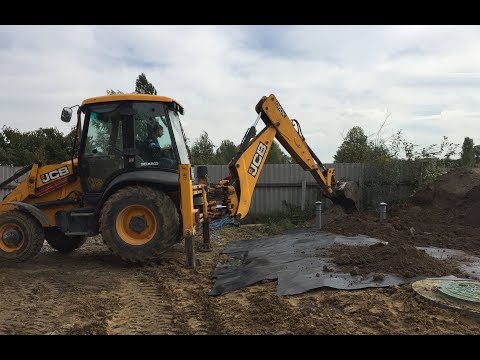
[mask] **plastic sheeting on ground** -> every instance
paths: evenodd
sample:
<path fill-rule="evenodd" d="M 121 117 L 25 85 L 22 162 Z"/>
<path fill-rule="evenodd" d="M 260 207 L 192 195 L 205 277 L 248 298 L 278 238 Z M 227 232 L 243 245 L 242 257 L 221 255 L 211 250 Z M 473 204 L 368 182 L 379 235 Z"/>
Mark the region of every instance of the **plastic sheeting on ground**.
<path fill-rule="evenodd" d="M 217 295 L 242 288 L 266 279 L 274 280 L 278 278 L 277 295 L 290 295 L 297 294 L 321 287 L 329 287 L 337 289 L 350 290 L 371 287 L 384 287 L 416 281 L 425 277 L 405 278 L 392 274 L 384 274 L 380 277 L 376 277 L 373 273 L 365 277 L 339 272 L 337 267 L 328 256 L 328 248 L 333 245 L 372 245 L 382 241 L 363 235 L 350 237 L 313 230 L 301 231 L 297 230 L 276 236 L 234 241 L 227 244 L 222 252 L 230 255 L 227 262 L 218 264 L 214 272 L 215 283 L 209 295 Z M 432 248 L 421 248 L 434 257 L 446 256 L 444 249 Z M 470 264 L 475 264 L 471 271 L 478 270 L 478 258 L 471 258 Z M 452 256 L 460 256 L 462 252 L 450 254 Z"/>

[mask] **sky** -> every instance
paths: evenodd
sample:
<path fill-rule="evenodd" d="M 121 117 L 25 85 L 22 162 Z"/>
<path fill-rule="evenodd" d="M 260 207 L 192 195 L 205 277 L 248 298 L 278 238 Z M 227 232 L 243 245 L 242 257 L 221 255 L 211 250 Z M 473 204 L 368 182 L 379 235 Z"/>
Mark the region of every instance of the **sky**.
<path fill-rule="evenodd" d="M 86 26 L 74 25 L 0 25 L 0 125 L 27 131 L 45 127 L 56 127 L 66 134 L 73 124 L 59 121 L 62 107 L 79 104 L 86 98 L 102 95 L 109 89 L 134 92 L 136 78 L 143 72 L 159 94 L 173 98 L 186 108 L 181 122 L 191 145 L 205 130 L 216 147 L 226 138 L 239 145 L 248 128 L 254 123 L 257 115 L 254 108 L 262 96 L 275 95 L 290 118 L 299 121 L 306 141 L 322 162 L 329 163 L 349 130 L 359 125 L 372 140 L 379 138 L 388 142 L 392 135 L 401 130 L 405 139 L 421 147 L 440 143 L 445 135 L 450 141 L 461 145 L 466 136 L 471 137 L 476 145 L 480 142 L 480 26 L 454 25 L 445 26 L 437 25 L 221 25 Z M 261 121 L 256 130 L 261 130 Z"/>

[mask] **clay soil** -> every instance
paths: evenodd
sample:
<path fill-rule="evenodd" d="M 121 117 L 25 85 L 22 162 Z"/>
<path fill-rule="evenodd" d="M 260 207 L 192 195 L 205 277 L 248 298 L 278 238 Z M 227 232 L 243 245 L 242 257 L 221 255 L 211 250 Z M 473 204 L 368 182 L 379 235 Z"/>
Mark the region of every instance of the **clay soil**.
<path fill-rule="evenodd" d="M 228 241 L 265 235 L 257 225 L 243 225 L 238 227 L 226 226 L 212 231 L 213 251 L 204 253 L 197 252 L 198 265 L 196 270 L 186 268 L 182 243 L 171 249 L 162 260 L 144 266 L 135 266 L 124 263 L 113 256 L 98 237 L 90 238 L 82 248 L 67 256 L 54 251 L 46 244 L 37 258 L 22 264 L 0 266 L 0 334 L 294 334 L 480 334 L 480 319 L 432 305 L 414 292 L 409 284 L 384 288 L 344 291 L 323 288 L 295 296 L 279 296 L 275 294 L 276 281 L 265 281 L 249 287 L 214 297 L 208 295 L 213 283 L 212 274 L 214 267 L 224 256 L 220 252 Z M 403 207 L 389 209 L 387 222 L 379 222 L 377 212 L 366 212 L 361 214 L 325 213 L 326 223 L 323 230 L 347 235 L 366 234 L 388 242 L 388 246 L 376 246 L 362 257 L 369 257 L 369 261 L 360 261 L 355 251 L 337 248 L 336 264 L 358 272 L 398 270 L 408 277 L 423 274 L 436 276 L 455 270 L 455 264 L 437 263 L 412 246 L 437 246 L 463 250 L 470 254 L 480 255 L 479 228 L 474 201 L 480 201 L 479 172 L 472 172 L 444 178 L 436 185 L 418 194 Z M 459 178 L 466 183 L 459 189 Z M 200 236 L 195 242 L 201 246 Z M 411 262 L 403 265 L 406 258 Z"/>

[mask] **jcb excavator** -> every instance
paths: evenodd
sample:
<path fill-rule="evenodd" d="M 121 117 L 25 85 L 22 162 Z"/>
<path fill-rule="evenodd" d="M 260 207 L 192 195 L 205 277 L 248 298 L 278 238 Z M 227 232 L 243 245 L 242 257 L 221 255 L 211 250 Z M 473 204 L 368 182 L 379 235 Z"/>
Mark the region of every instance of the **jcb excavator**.
<path fill-rule="evenodd" d="M 180 121 L 185 109 L 172 98 L 143 94 L 118 94 L 85 99 L 81 105 L 62 108 L 61 121 L 70 122 L 74 108 L 78 106 L 76 132 L 73 147 L 66 150 L 71 159 L 59 164 L 45 165 L 37 162 L 23 168 L 0 184 L 0 188 L 25 175 L 25 178 L 0 202 L 0 259 L 17 262 L 29 259 L 39 252 L 45 239 L 55 249 L 62 252 L 70 252 L 82 246 L 87 237 L 100 234 L 111 251 L 126 261 L 143 262 L 157 258 L 170 247 L 185 238 L 188 265 L 195 266 L 192 235 L 203 225 L 204 243 L 209 246 L 209 220 L 229 217 L 238 223 L 248 213 L 254 189 L 273 141 L 275 137 L 303 169 L 310 172 L 320 185 L 325 196 L 349 209 L 356 208 L 356 190 L 354 182 L 336 183 L 333 168 L 326 169 L 305 141 L 298 121 L 290 119 L 274 95 L 262 98 L 255 107 L 258 117 L 253 126 L 248 129 L 235 156 L 228 165 L 230 176 L 213 186 L 209 185 L 205 167 L 197 167 L 197 178 L 194 178 L 184 132 Z M 260 118 L 266 125 L 257 136 L 255 127 Z"/>

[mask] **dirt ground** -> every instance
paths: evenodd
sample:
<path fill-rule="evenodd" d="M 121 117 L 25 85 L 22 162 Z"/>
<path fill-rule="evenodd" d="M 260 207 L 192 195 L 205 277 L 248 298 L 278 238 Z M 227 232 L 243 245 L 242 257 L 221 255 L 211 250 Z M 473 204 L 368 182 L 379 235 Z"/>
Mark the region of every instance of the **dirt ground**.
<path fill-rule="evenodd" d="M 198 266 L 196 270 L 185 268 L 183 245 L 175 246 L 158 262 L 143 266 L 127 264 L 113 257 L 99 237 L 92 238 L 80 249 L 68 256 L 54 251 L 46 244 L 37 258 L 22 264 L 0 265 L 0 334 L 480 334 L 480 319 L 432 305 L 414 292 L 410 284 L 394 287 L 344 291 L 323 288 L 295 296 L 279 296 L 275 294 L 276 281 L 268 281 L 214 297 L 207 295 L 213 284 L 212 274 L 214 267 L 223 256 L 220 252 L 228 241 L 265 235 L 259 226 L 243 225 L 239 227 L 227 226 L 212 231 L 213 250 L 207 253 L 197 252 Z M 375 211 L 349 215 L 333 211 L 325 213 L 326 223 L 323 230 L 347 235 L 366 234 L 389 242 L 390 248 L 379 246 L 371 249 L 369 261 L 359 261 L 358 249 L 340 249 L 336 256 L 337 264 L 363 272 L 373 269 L 386 271 L 392 264 L 405 271 L 405 261 L 410 261 L 410 276 L 426 273 L 434 276 L 453 270 L 448 266 L 444 269 L 430 258 L 416 252 L 414 246 L 433 246 L 464 250 L 470 254 L 480 255 L 479 219 L 476 212 L 480 211 L 480 172 L 464 173 L 453 182 L 452 176 L 443 178 L 438 184 L 418 194 L 403 207 L 389 208 L 387 221 L 380 222 Z M 459 189 L 458 178 L 465 182 Z M 202 244 L 199 236 L 195 243 Z"/>
<path fill-rule="evenodd" d="M 443 176 L 433 184 L 413 195 L 406 203 L 388 210 L 387 221 L 380 221 L 379 214 L 375 212 L 347 215 L 339 207 L 325 213 L 326 229 L 330 232 L 348 235 L 365 234 L 388 242 L 388 246 L 362 247 L 337 247 L 333 252 L 334 261 L 345 271 L 361 274 L 372 272 L 392 272 L 406 277 L 455 275 L 461 277 L 468 277 L 458 271 L 455 263 L 436 260 L 415 247 L 432 246 L 436 247 L 462 250 L 471 255 L 480 256 L 480 168 L 469 170 L 459 170 Z"/>

